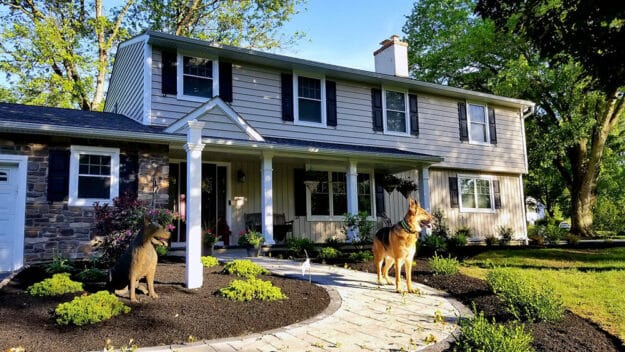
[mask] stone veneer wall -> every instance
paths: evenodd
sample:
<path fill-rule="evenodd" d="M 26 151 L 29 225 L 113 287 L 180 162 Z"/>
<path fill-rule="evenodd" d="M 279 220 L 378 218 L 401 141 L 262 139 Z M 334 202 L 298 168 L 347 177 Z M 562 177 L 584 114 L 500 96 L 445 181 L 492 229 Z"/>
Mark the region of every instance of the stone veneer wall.
<path fill-rule="evenodd" d="M 88 258 L 92 251 L 92 238 L 95 220 L 93 206 L 80 207 L 68 206 L 67 201 L 57 202 L 47 202 L 48 157 L 49 145 L 45 143 L 21 142 L 27 138 L 18 138 L 12 140 L 0 139 L 0 153 L 7 154 L 28 155 L 28 162 L 25 229 L 24 264 L 47 261 L 57 255 L 72 258 Z M 159 187 L 154 197 L 154 204 L 158 207 L 168 207 L 168 175 L 169 171 L 168 148 L 164 146 L 133 145 L 121 143 L 120 151 L 138 152 L 138 195 L 140 199 L 152 202 L 153 178 L 157 178 Z M 64 139 L 64 144 L 68 149 L 71 144 L 80 145 L 90 145 L 85 141 L 71 141 Z M 40 136 L 39 141 L 48 139 Z M 55 147 L 63 146 L 56 142 Z"/>

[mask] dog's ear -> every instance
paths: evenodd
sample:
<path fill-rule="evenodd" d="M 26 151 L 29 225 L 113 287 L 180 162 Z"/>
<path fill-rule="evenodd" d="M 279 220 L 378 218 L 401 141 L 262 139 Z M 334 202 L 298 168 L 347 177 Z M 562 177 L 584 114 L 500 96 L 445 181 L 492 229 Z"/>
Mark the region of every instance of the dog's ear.
<path fill-rule="evenodd" d="M 144 226 L 148 226 L 151 222 L 148 216 L 146 215 L 144 215 Z"/>

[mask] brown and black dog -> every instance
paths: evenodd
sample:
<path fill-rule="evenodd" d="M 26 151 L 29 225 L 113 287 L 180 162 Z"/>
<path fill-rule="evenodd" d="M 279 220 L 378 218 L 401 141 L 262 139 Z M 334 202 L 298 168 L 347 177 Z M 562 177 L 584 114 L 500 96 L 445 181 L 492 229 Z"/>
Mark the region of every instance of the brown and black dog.
<path fill-rule="evenodd" d="M 409 208 L 403 220 L 394 226 L 382 228 L 377 232 L 373 241 L 373 246 L 374 262 L 377 272 L 377 278 L 378 284 L 382 284 L 382 275 L 388 284 L 393 284 L 387 276 L 390 269 L 394 264 L 396 269 L 395 280 L 396 292 L 403 292 L 400 288 L 401 265 L 403 261 L 405 268 L 405 272 L 408 292 L 417 292 L 412 287 L 411 276 L 412 264 L 416 251 L 416 243 L 421 231 L 422 226 L 428 226 L 432 220 L 432 216 L 413 199 L 409 197 Z"/>
<path fill-rule="evenodd" d="M 139 280 L 145 277 L 147 282 L 148 289 L 148 293 L 151 298 L 159 298 L 154 289 L 154 280 L 158 257 L 154 245 L 167 245 L 167 241 L 171 235 L 168 231 L 158 224 L 150 222 L 147 216 L 144 220 L 144 226 L 142 230 L 131 243 L 129 247 L 126 251 L 119 259 L 115 266 L 109 270 L 109 278 L 107 286 L 110 290 L 124 290 L 128 285 L 130 301 L 137 302 L 135 291 L 138 287 Z"/>

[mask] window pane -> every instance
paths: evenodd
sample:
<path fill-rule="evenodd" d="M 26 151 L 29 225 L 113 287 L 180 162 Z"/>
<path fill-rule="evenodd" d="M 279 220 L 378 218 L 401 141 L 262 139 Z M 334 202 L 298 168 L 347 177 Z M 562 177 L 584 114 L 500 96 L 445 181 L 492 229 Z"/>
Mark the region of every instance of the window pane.
<path fill-rule="evenodd" d="M 475 208 L 475 196 L 474 179 L 460 179 L 460 191 L 461 201 L 462 207 L 467 208 Z"/>
<path fill-rule="evenodd" d="M 183 73 L 192 75 L 212 78 L 212 61 L 204 58 L 187 57 L 183 57 Z"/>
<path fill-rule="evenodd" d="M 357 178 L 358 180 L 358 206 L 359 212 L 366 212 L 370 217 L 371 213 L 372 204 L 371 197 L 371 182 L 369 174 L 358 174 Z"/>
<path fill-rule="evenodd" d="M 470 110 L 469 112 L 471 121 L 474 122 L 486 123 L 485 114 L 485 110 L 484 106 L 478 105 L 469 104 L 469 108 Z"/>
<path fill-rule="evenodd" d="M 483 142 L 487 142 L 486 137 L 486 125 L 484 124 L 475 123 L 471 123 L 470 134 L 471 132 L 471 140 L 476 141 Z"/>
<path fill-rule="evenodd" d="M 386 91 L 386 109 L 405 111 L 405 100 L 404 93 L 390 91 Z"/>
<path fill-rule="evenodd" d="M 483 209 L 491 209 L 491 200 L 490 196 L 486 195 L 479 195 L 478 193 L 478 206 L 476 207 Z"/>
<path fill-rule="evenodd" d="M 110 197 L 110 177 L 79 176 L 78 181 L 78 198 L 84 198 L 107 199 Z"/>
<path fill-rule="evenodd" d="M 192 96 L 205 97 L 209 98 L 212 97 L 212 79 L 208 79 L 188 76 L 184 76 L 183 81 L 183 94 Z"/>
<path fill-rule="evenodd" d="M 387 111 L 387 130 L 397 132 L 406 132 L 406 126 L 405 113 L 395 112 L 391 111 Z"/>
<path fill-rule="evenodd" d="M 479 179 L 476 180 L 478 200 L 477 208 L 484 208 L 489 209 L 491 208 L 490 185 L 490 181 L 488 180 Z"/>
<path fill-rule="evenodd" d="M 304 97 L 312 99 L 321 100 L 321 79 L 316 79 L 304 77 L 298 77 L 298 97 Z"/>
<path fill-rule="evenodd" d="M 347 202 L 346 179 L 346 173 L 338 172 L 332 172 L 333 209 L 333 215 L 338 216 L 342 215 L 347 212 Z"/>
<path fill-rule="evenodd" d="M 329 194 L 325 193 L 311 193 L 311 215 L 330 215 L 329 210 Z"/>
<path fill-rule="evenodd" d="M 321 123 L 322 119 L 321 118 L 321 102 L 312 100 L 304 99 L 299 98 L 299 114 L 298 116 L 300 121 L 304 121 L 311 122 Z"/>

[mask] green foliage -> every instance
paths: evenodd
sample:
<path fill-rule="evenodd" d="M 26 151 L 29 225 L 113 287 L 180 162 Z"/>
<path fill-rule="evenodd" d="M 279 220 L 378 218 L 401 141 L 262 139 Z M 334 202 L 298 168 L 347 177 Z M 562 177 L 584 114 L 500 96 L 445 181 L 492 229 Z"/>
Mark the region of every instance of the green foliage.
<path fill-rule="evenodd" d="M 244 247 L 248 247 L 259 248 L 264 241 L 264 236 L 260 233 L 256 231 L 248 231 L 240 234 L 238 241 L 238 245 Z"/>
<path fill-rule="evenodd" d="M 466 235 L 462 232 L 458 231 L 457 233 L 447 239 L 447 246 L 450 251 L 452 251 L 465 246 L 467 245 L 468 241 L 467 235 Z"/>
<path fill-rule="evenodd" d="M 432 269 L 436 275 L 452 275 L 458 273 L 459 269 L 459 263 L 457 259 L 450 256 L 447 258 L 442 257 L 435 253 L 433 257 L 431 257 L 428 261 Z"/>
<path fill-rule="evenodd" d="M 45 271 L 50 274 L 67 272 L 71 272 L 74 270 L 74 266 L 72 264 L 69 259 L 60 254 L 53 256 L 52 263 L 46 264 Z"/>
<path fill-rule="evenodd" d="M 223 273 L 231 274 L 243 277 L 254 277 L 261 274 L 268 274 L 267 270 L 261 266 L 247 259 L 237 259 L 230 262 L 226 263 L 223 269 Z"/>
<path fill-rule="evenodd" d="M 625 181 L 622 189 L 615 193 L 602 194 L 597 198 L 597 202 L 593 210 L 593 223 L 596 230 L 618 232 L 625 230 L 625 200 L 621 194 L 623 189 L 625 189 Z M 625 174 L 623 176 L 625 179 Z"/>
<path fill-rule="evenodd" d="M 204 268 L 205 267 L 209 268 L 211 267 L 218 266 L 219 264 L 219 262 L 217 258 L 212 256 L 202 256 L 201 258 L 201 262 Z"/>
<path fill-rule="evenodd" d="M 373 255 L 371 251 L 357 251 L 359 252 L 354 252 L 349 255 L 349 260 L 352 262 L 363 262 L 372 261 L 373 259 Z"/>
<path fill-rule="evenodd" d="M 567 233 L 565 236 L 567 243 L 574 245 L 578 243 L 580 239 L 579 236 L 575 235 L 571 233 Z"/>
<path fill-rule="evenodd" d="M 360 212 L 357 214 L 353 214 L 345 213 L 342 231 L 347 239 L 351 230 L 357 231 L 357 237 L 351 242 L 357 249 L 362 250 L 365 245 L 372 243 L 372 236 L 374 235 L 373 231 L 375 227 L 375 222 L 368 219 L 370 215 L 366 212 Z"/>
<path fill-rule="evenodd" d="M 512 239 L 514 234 L 514 230 L 511 227 L 501 226 L 498 229 L 499 236 L 500 242 L 503 245 L 508 244 L 510 243 Z"/>
<path fill-rule="evenodd" d="M 155 248 L 156 251 L 158 256 L 161 257 L 167 255 L 169 249 L 168 246 L 160 245 L 156 245 Z"/>
<path fill-rule="evenodd" d="M 531 345 L 533 338 L 531 334 L 525 330 L 524 325 L 514 322 L 508 325 L 497 324 L 494 319 L 491 323 L 485 318 L 483 312 L 480 312 L 470 319 L 460 319 L 459 324 L 461 328 L 461 333 L 457 336 L 455 336 L 456 344 L 454 351 L 473 352 L 501 351 L 502 352 L 527 352 L 534 351 Z"/>
<path fill-rule="evenodd" d="M 436 252 L 446 252 L 447 250 L 447 243 L 446 239 L 440 236 L 431 234 L 420 239 L 422 245 L 430 248 Z"/>
<path fill-rule="evenodd" d="M 311 240 L 307 238 L 290 238 L 286 240 L 286 246 L 289 251 L 293 253 L 297 256 L 305 256 L 305 250 L 310 257 L 317 249 L 315 243 Z"/>
<path fill-rule="evenodd" d="M 554 224 L 548 224 L 543 231 L 545 239 L 550 243 L 553 244 L 557 244 L 563 237 L 566 231 L 566 230 L 559 228 L 559 226 Z"/>
<path fill-rule="evenodd" d="M 85 282 L 99 282 L 106 281 L 107 277 L 107 271 L 95 267 L 90 268 L 86 268 L 80 271 L 76 276 L 80 281 Z"/>
<path fill-rule="evenodd" d="M 52 277 L 32 285 L 27 288 L 28 293 L 33 296 L 54 296 L 69 293 L 80 292 L 84 291 L 82 283 L 71 280 L 69 273 L 59 273 L 52 276 Z"/>
<path fill-rule="evenodd" d="M 273 285 L 270 281 L 265 281 L 251 277 L 246 280 L 234 280 L 226 287 L 219 290 L 220 295 L 229 299 L 237 301 L 250 301 L 254 299 L 265 301 L 273 301 L 287 299 L 288 297 L 282 293 L 281 289 Z"/>
<path fill-rule="evenodd" d="M 489 235 L 487 235 L 484 239 L 487 246 L 491 247 L 495 245 L 498 241 L 497 237 L 491 234 Z"/>
<path fill-rule="evenodd" d="M 539 246 L 543 246 L 545 242 L 544 230 L 544 226 L 531 225 L 529 226 L 528 227 L 528 237 L 530 244 Z"/>
<path fill-rule="evenodd" d="M 508 311 L 518 319 L 531 322 L 547 321 L 548 322 L 558 322 L 562 318 L 564 311 L 562 300 L 556 295 L 551 287 L 547 286 L 535 287 L 530 281 L 508 269 L 502 268 L 495 268 L 487 273 L 487 281 L 493 292 L 502 299 Z"/>
<path fill-rule="evenodd" d="M 323 247 L 319 249 L 318 257 L 321 259 L 333 259 L 338 257 L 342 254 L 341 253 L 338 249 L 331 247 Z"/>
<path fill-rule="evenodd" d="M 56 322 L 60 325 L 67 325 L 72 324 L 78 326 L 89 324 L 94 324 L 111 318 L 120 314 L 130 312 L 131 308 L 125 305 L 114 295 L 106 291 L 100 291 L 93 294 L 76 297 L 70 302 L 63 303 L 57 306 L 55 310 Z"/>
<path fill-rule="evenodd" d="M 344 241 L 334 236 L 330 237 L 327 237 L 325 240 L 325 244 L 329 246 L 338 250 L 343 245 Z"/>
<path fill-rule="evenodd" d="M 436 236 L 443 238 L 448 238 L 450 233 L 449 227 L 448 227 L 445 215 L 443 210 L 437 209 L 432 213 L 433 220 L 431 225 L 432 229 L 431 235 Z"/>

